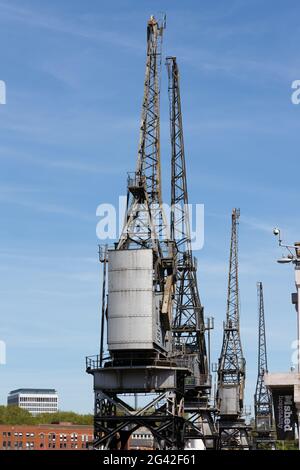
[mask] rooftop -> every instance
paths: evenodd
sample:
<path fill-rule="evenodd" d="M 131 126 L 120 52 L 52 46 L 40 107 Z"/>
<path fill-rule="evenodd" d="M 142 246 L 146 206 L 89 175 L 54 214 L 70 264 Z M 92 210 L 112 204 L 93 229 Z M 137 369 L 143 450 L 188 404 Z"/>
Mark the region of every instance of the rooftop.
<path fill-rule="evenodd" d="M 9 392 L 9 395 L 20 394 L 55 394 L 58 392 L 54 389 L 46 389 L 38 388 L 40 389 L 34 388 L 22 388 L 14 390 L 13 390 Z"/>

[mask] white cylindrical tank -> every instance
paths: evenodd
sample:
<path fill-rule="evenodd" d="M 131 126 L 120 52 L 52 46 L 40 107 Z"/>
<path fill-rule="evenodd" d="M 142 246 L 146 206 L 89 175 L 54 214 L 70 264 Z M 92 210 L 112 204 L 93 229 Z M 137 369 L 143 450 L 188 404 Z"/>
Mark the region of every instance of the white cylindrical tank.
<path fill-rule="evenodd" d="M 159 318 L 159 305 L 161 297 L 153 292 L 153 251 L 150 249 L 140 249 L 136 250 L 109 250 L 108 259 L 108 347 L 110 351 L 136 350 L 134 349 L 146 350 L 153 349 L 155 344 L 162 345 L 162 337 Z"/>

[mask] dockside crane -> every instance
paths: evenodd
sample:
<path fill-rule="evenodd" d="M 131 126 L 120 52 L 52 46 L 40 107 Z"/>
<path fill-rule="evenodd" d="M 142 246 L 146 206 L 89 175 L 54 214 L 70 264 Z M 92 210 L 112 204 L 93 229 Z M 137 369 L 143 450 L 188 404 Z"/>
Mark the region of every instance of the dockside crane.
<path fill-rule="evenodd" d="M 173 300 L 176 278 L 174 243 L 168 236 L 166 218 L 162 209 L 160 143 L 160 85 L 161 51 L 165 19 L 158 21 L 152 16 L 147 25 L 147 55 L 138 154 L 136 172 L 128 177 L 127 207 L 124 225 L 120 238 L 113 249 L 106 249 L 104 260 L 108 267 L 107 302 L 103 310 L 106 316 L 108 357 L 104 358 L 98 355 L 86 358 L 86 371 L 93 375 L 95 396 L 94 427 L 94 447 L 102 449 L 126 449 L 131 434 L 141 427 L 145 427 L 152 433 L 156 449 L 184 449 L 184 388 L 185 378 L 190 372 L 186 365 L 176 363 L 172 356 L 172 324 Z M 143 407 L 135 408 L 137 401 L 132 399 L 139 394 L 143 395 Z"/>
<path fill-rule="evenodd" d="M 242 417 L 244 404 L 245 372 L 245 360 L 243 355 L 240 332 L 240 310 L 239 287 L 238 237 L 238 229 L 240 213 L 239 209 L 235 208 L 232 212 L 231 223 L 231 235 L 227 302 L 226 321 L 224 325 L 223 340 L 221 353 L 218 364 L 217 406 L 219 411 L 218 425 L 219 429 L 219 449 L 249 449 L 249 430 Z"/>
<path fill-rule="evenodd" d="M 263 290 L 263 286 L 262 282 L 257 282 L 257 289 L 258 311 L 258 374 L 254 398 L 255 420 L 255 428 L 254 441 L 256 449 L 260 449 L 275 448 L 275 438 L 273 428 L 272 396 L 264 381 L 264 374 L 268 372 L 266 339 L 264 301 Z"/>
<path fill-rule="evenodd" d="M 189 216 L 188 193 L 184 141 L 181 104 L 179 71 L 176 57 L 168 57 L 166 61 L 168 73 L 168 79 L 171 149 L 171 240 L 175 242 L 176 254 L 176 282 L 173 309 L 172 329 L 173 341 L 173 354 L 175 358 L 186 363 L 192 374 L 185 379 L 185 387 L 184 408 L 188 418 L 185 430 L 186 439 L 195 440 L 202 439 L 207 447 L 213 447 L 216 435 L 213 412 L 209 405 L 209 398 L 211 386 L 211 381 L 205 335 L 206 327 L 204 317 L 204 309 L 201 303 L 197 280 L 197 264 L 192 252 L 191 232 Z M 209 321 L 208 328 L 213 324 Z"/>

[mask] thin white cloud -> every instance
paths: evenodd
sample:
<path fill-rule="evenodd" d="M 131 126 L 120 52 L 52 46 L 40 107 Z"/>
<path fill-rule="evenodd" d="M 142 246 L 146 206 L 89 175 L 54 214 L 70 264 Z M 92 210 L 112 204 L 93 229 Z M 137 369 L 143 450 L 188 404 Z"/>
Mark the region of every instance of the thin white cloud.
<path fill-rule="evenodd" d="M 99 42 L 105 42 L 115 46 L 127 49 L 139 51 L 144 50 L 144 45 L 142 45 L 140 41 L 134 41 L 131 37 L 119 34 L 113 31 L 108 31 L 103 28 L 103 18 L 101 27 L 96 30 L 84 23 L 83 18 L 78 18 L 77 22 L 71 22 L 65 18 L 61 18 L 52 15 L 47 12 L 41 12 L 27 8 L 11 5 L 5 2 L 0 2 L 0 8 L 1 12 L 0 17 L 0 21 L 7 21 L 20 22 L 28 26 L 41 28 L 56 32 L 75 36 Z"/>
<path fill-rule="evenodd" d="M 35 157 L 7 148 L 0 148 L 0 159 L 14 159 L 33 164 L 55 169 L 63 169 L 69 171 L 90 173 L 104 175 L 120 174 L 121 169 L 119 165 L 109 166 L 106 161 L 104 166 L 99 158 L 99 163 L 94 164 L 86 161 L 75 160 L 71 158 L 63 158 L 59 159 L 55 158 Z M 32 192 L 39 191 L 42 189 L 16 187 L 7 185 L 3 186 L 0 186 L 0 194 L 6 192 Z M 125 173 L 125 166 L 124 171 Z"/>
<path fill-rule="evenodd" d="M 194 68 L 206 74 L 224 74 L 237 79 L 241 79 L 249 81 L 257 81 L 269 79 L 287 82 L 294 79 L 298 76 L 299 70 L 292 56 L 291 58 L 285 57 L 281 60 L 275 60 L 269 57 L 258 59 L 254 56 L 250 56 L 240 55 L 240 51 L 227 53 L 225 50 L 223 54 L 212 52 L 207 48 L 198 48 L 194 46 L 187 47 L 178 47 L 177 51 L 181 61 L 190 65 Z"/>
<path fill-rule="evenodd" d="M 40 188 L 30 187 L 22 185 L 11 184 L 1 183 L 0 181 L 0 196 L 7 195 L 15 194 L 34 193 L 39 193 L 44 191 L 44 189 Z"/>
<path fill-rule="evenodd" d="M 245 225 L 253 230 L 262 232 L 267 233 L 271 235 L 272 233 L 273 225 L 270 223 L 266 223 L 265 221 L 255 218 L 247 216 L 243 216 L 241 219 L 240 223 Z"/>
<path fill-rule="evenodd" d="M 66 216 L 82 220 L 89 221 L 94 221 L 95 217 L 79 211 L 75 210 L 71 208 L 56 204 L 48 203 L 42 203 L 30 200 L 25 200 L 23 196 L 19 198 L 8 195 L 0 195 L 0 202 L 19 206 L 34 210 L 34 211 L 53 214 Z"/>
<path fill-rule="evenodd" d="M 99 264 L 97 254 L 95 249 L 95 257 L 81 256 L 65 256 L 65 254 L 56 255 L 56 257 L 54 253 L 52 256 L 42 255 L 33 251 L 29 251 L 20 253 L 14 249 L 8 250 L 10 249 L 0 249 L 0 258 L 15 260 L 19 262 L 21 261 L 26 262 L 26 268 L 29 262 L 43 263 L 49 266 L 49 264 L 55 264 L 56 265 L 61 263 L 65 266 L 70 264 L 70 262 L 84 263 L 91 264 Z M 80 250 L 83 251 L 81 247 L 76 248 L 76 253 Z M 86 247 L 85 251 L 89 251 L 91 247 Z"/>

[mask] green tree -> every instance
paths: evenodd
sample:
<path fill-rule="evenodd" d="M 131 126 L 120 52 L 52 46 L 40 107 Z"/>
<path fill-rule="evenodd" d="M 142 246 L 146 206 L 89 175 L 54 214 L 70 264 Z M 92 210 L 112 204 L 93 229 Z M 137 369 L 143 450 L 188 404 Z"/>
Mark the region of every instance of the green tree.
<path fill-rule="evenodd" d="M 34 416 L 26 410 L 23 409 L 17 406 L 0 406 L 0 424 L 22 425 L 23 424 L 47 424 L 63 422 L 69 422 L 74 424 L 83 425 L 93 425 L 93 416 L 90 414 L 78 414 L 74 412 L 70 411 L 59 411 L 56 413 L 45 413 Z"/>
<path fill-rule="evenodd" d="M 0 424 L 12 424 L 10 425 L 19 424 L 34 424 L 34 418 L 28 411 L 21 408 L 17 406 L 0 406 Z"/>

